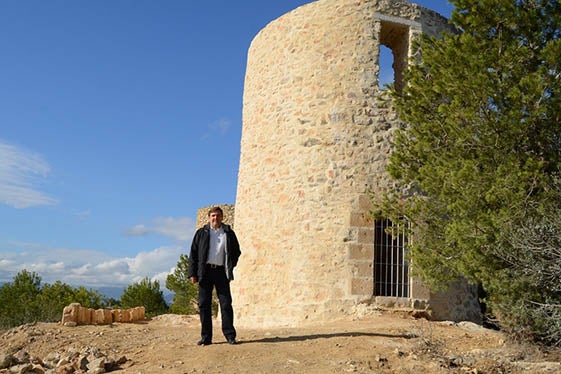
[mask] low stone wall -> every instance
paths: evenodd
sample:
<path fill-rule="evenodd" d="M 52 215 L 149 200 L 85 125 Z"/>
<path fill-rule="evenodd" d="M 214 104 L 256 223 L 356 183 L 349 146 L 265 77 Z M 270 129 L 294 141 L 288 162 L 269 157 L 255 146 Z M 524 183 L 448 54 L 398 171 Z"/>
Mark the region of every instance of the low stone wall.
<path fill-rule="evenodd" d="M 120 322 L 127 323 L 141 321 L 145 320 L 145 308 L 142 306 L 129 309 L 95 309 L 83 307 L 78 303 L 72 303 L 64 308 L 61 323 L 64 326 L 71 326 L 93 324 L 110 324 L 116 322 Z"/>

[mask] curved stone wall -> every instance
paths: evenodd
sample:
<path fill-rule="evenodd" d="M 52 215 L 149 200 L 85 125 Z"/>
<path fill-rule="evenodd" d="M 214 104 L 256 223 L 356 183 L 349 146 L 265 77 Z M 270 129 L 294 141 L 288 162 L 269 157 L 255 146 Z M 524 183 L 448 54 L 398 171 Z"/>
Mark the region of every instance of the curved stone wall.
<path fill-rule="evenodd" d="M 372 259 L 373 223 L 368 213 L 370 207 L 368 191 L 381 192 L 391 187 L 385 169 L 392 133 L 399 124 L 390 106 L 377 99 L 383 94 L 378 88 L 378 59 L 380 42 L 389 43 L 396 47 L 394 53 L 410 55 L 410 38 L 421 32 L 439 33 L 446 25 L 446 20 L 437 14 L 414 4 L 398 1 L 321 0 L 300 7 L 270 23 L 254 39 L 249 49 L 243 101 L 243 124 L 236 204 L 236 229 L 243 251 L 232 287 L 237 320 L 240 325 L 295 325 L 326 320 L 352 312 L 354 305 L 373 296 Z M 395 70 L 407 56 L 397 56 Z"/>

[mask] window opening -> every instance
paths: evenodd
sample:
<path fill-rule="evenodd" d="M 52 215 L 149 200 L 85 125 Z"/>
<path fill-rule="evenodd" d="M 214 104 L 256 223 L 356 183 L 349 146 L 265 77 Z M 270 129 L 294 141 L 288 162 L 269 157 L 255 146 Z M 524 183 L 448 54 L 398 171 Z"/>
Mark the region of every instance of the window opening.
<path fill-rule="evenodd" d="M 375 221 L 374 242 L 374 296 L 409 297 L 410 291 L 409 263 L 406 257 L 407 247 L 407 238 L 405 234 L 406 228 L 403 224 L 394 225 L 389 219 L 384 219 Z"/>
<path fill-rule="evenodd" d="M 387 47 L 383 45 L 380 45 L 379 62 L 379 67 L 378 84 L 380 89 L 385 89 L 385 86 L 393 83 L 394 81 L 393 58 L 392 51 Z"/>
<path fill-rule="evenodd" d="M 387 82 L 387 76 L 392 76 L 391 70 L 393 69 L 393 82 L 396 89 L 401 90 L 403 86 L 403 73 L 407 64 L 409 30 L 408 26 L 392 22 L 382 21 L 381 24 L 379 61 L 378 62 L 380 68 L 379 77 L 379 87 L 383 88 L 383 84 L 392 83 L 392 81 Z M 388 48 L 392 53 L 388 57 L 384 47 Z"/>

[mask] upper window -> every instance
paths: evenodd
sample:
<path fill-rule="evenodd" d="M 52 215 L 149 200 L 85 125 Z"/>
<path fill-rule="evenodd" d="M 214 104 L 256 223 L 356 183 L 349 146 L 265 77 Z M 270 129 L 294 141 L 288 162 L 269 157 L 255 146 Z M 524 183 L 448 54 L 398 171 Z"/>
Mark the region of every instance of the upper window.
<path fill-rule="evenodd" d="M 379 86 L 382 88 L 384 84 L 393 83 L 397 90 L 401 90 L 403 86 L 403 73 L 407 65 L 407 61 L 409 38 L 409 30 L 408 26 L 396 23 L 385 21 L 381 21 L 380 49 L 378 64 L 380 68 L 379 79 Z M 393 71 L 393 80 L 390 80 L 392 76 Z"/>

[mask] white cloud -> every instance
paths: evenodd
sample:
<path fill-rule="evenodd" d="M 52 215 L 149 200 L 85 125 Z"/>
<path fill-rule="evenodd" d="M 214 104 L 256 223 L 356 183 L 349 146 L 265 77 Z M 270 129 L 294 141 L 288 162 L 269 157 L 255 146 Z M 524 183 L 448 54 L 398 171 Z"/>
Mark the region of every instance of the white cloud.
<path fill-rule="evenodd" d="M 174 268 L 173 268 L 168 271 L 159 273 L 154 275 L 151 279 L 153 281 L 157 280 L 162 288 L 164 288 L 166 283 L 167 276 L 174 271 Z"/>
<path fill-rule="evenodd" d="M 130 271 L 135 274 L 144 274 L 153 273 L 157 271 L 166 270 L 166 271 L 175 266 L 179 258 L 181 251 L 180 247 L 160 247 L 148 252 L 139 252 L 136 257 L 132 259 L 129 264 Z M 163 267 L 157 264 L 167 264 Z"/>
<path fill-rule="evenodd" d="M 153 230 L 154 232 L 163 236 L 170 237 L 182 242 L 186 241 L 191 240 L 195 230 L 195 222 L 191 218 L 185 217 L 181 218 L 163 217 L 159 217 L 154 220 L 154 226 Z"/>
<path fill-rule="evenodd" d="M 209 125 L 209 129 L 214 133 L 219 133 L 217 134 L 223 135 L 228 132 L 229 128 L 230 128 L 232 123 L 229 119 L 225 118 L 221 118 L 214 122 Z"/>
<path fill-rule="evenodd" d="M 214 136 L 223 136 L 228 133 L 229 130 L 232 125 L 232 121 L 227 118 L 220 118 L 213 122 L 208 125 L 208 131 L 201 137 L 206 140 Z"/>
<path fill-rule="evenodd" d="M 42 283 L 53 283 L 58 281 L 75 286 L 96 287 L 120 287 L 129 285 L 139 281 L 146 277 L 152 280 L 159 280 L 161 288 L 165 288 L 165 279 L 177 264 L 180 254 L 184 252 L 184 246 L 172 246 L 160 247 L 150 251 L 140 252 L 134 257 L 124 257 L 116 258 L 99 251 L 79 249 L 55 249 L 28 243 L 15 243 L 17 250 L 9 252 L 0 252 L 0 282 L 10 282 L 17 273 L 24 269 L 37 273 L 42 279 Z"/>
<path fill-rule="evenodd" d="M 123 232 L 126 236 L 144 236 L 149 234 L 150 230 L 144 225 L 137 225 L 124 229 Z"/>
<path fill-rule="evenodd" d="M 171 238 L 178 242 L 182 243 L 191 240 L 195 230 L 195 222 L 190 217 L 158 217 L 153 220 L 151 225 L 147 225 L 141 224 L 130 227 L 123 230 L 123 233 L 128 236 L 143 236 L 151 234 L 161 235 L 162 236 Z"/>
<path fill-rule="evenodd" d="M 46 177 L 50 172 L 50 168 L 47 162 L 38 154 L 10 144 L 0 141 L 0 201 L 15 208 L 21 209 L 41 205 L 53 205 L 57 203 L 57 200 L 45 193 L 38 190 L 37 185 L 39 181 L 39 177 Z"/>

